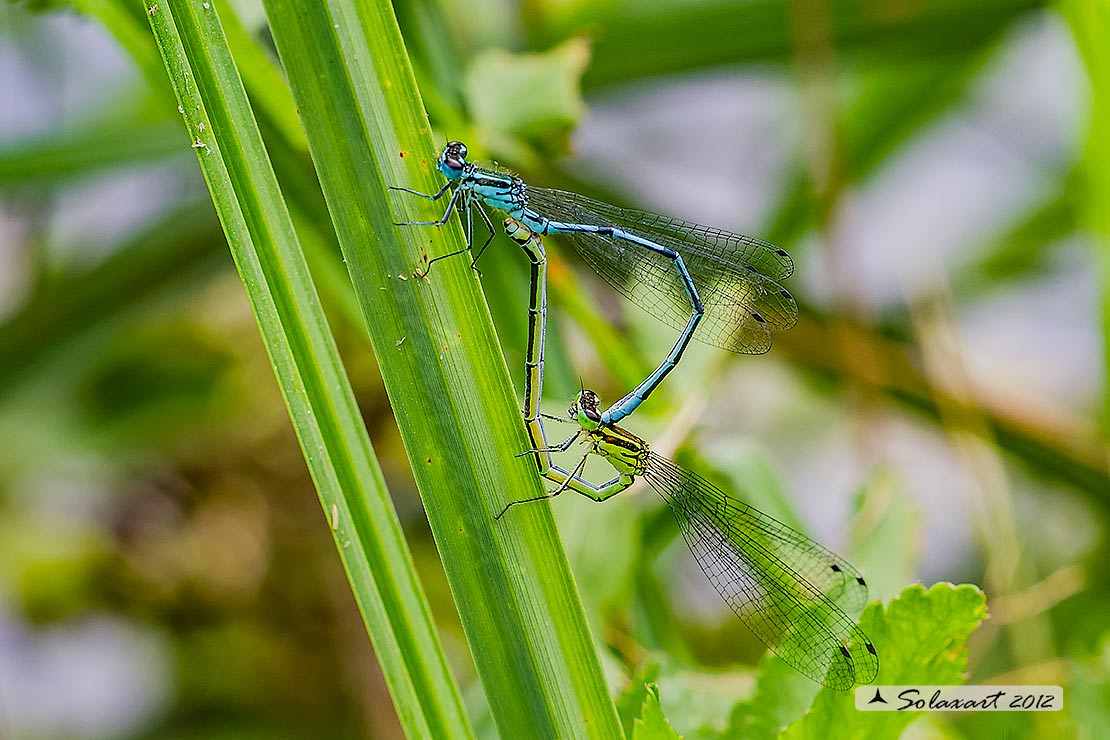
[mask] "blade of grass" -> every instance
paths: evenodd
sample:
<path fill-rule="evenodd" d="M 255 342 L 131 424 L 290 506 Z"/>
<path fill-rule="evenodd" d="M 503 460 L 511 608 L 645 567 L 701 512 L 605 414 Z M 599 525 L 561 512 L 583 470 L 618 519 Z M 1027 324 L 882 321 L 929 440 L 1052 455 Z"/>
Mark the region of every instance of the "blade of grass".
<path fill-rule="evenodd" d="M 236 66 L 255 108 L 257 123 L 262 132 L 270 159 L 287 202 L 295 205 L 304 217 L 295 221 L 298 228 L 307 218 L 319 233 L 322 239 L 305 239 L 305 234 L 298 232 L 304 242 L 319 243 L 334 250 L 335 240 L 318 185 L 308 160 L 307 146 L 289 90 L 273 60 L 246 31 L 233 13 L 228 13 L 224 21 L 226 38 L 236 60 Z M 94 18 L 106 28 L 129 53 L 143 77 L 150 82 L 154 94 L 173 97 L 154 43 L 146 29 L 145 9 L 132 4 L 133 0 L 74 0 L 75 7 Z M 122 125 L 114 128 L 131 130 L 135 127 Z M 104 138 L 102 130 L 97 135 Z"/>
<path fill-rule="evenodd" d="M 198 210 L 195 204 L 169 210 L 159 221 L 110 249 L 110 257 L 86 271 L 47 275 L 21 306 L 0 324 L 0 398 L 14 390 L 27 371 L 51 356 L 72 351 L 73 341 L 130 312 L 143 311 L 143 305 L 225 266 L 225 262 L 213 258 L 226 249 L 224 236 L 208 202 Z M 132 8 L 121 0 L 75 0 L 75 7 L 99 21 L 129 53 L 154 89 L 136 101 L 110 104 L 60 133 L 6 144 L 0 151 L 0 186 L 18 192 L 29 187 L 33 193 L 143 160 L 167 160 L 181 153 L 179 123 L 170 119 L 166 101 L 175 100 L 142 8 Z M 291 213 L 313 274 L 333 318 L 357 327 L 363 322 L 348 278 L 337 258 L 338 250 L 319 188 L 308 161 L 307 146 L 290 94 L 278 68 L 233 18 L 225 27 L 250 96 L 261 101 L 269 152 L 289 202 Z M 127 131 L 127 135 L 104 136 L 105 131 Z"/>
<path fill-rule="evenodd" d="M 231 57 L 213 3 L 187 0 L 154 0 L 146 8 L 153 31 L 268 352 L 343 563 L 379 659 L 403 728 L 410 738 L 473 737 L 463 711 L 459 692 L 449 671 L 387 491 L 321 307 L 239 77 Z"/>
<path fill-rule="evenodd" d="M 502 737 L 620 737 L 620 726 L 548 506 L 519 506 L 499 522 L 493 519 L 509 501 L 542 495 L 532 460 L 513 456 L 527 448 L 519 411 L 475 275 L 465 257 L 436 263 L 428 282 L 409 277 L 422 249 L 434 256 L 460 249 L 461 233 L 454 221 L 444 230 L 398 229 L 392 222 L 427 219 L 439 210 L 421 200 L 387 192 L 387 184 L 433 190 L 438 186 L 432 176 L 434 144 L 392 9 L 387 2 L 267 0 L 265 5 L 278 51 L 294 94 L 337 233 L 365 315 L 371 339 L 474 660 Z"/>

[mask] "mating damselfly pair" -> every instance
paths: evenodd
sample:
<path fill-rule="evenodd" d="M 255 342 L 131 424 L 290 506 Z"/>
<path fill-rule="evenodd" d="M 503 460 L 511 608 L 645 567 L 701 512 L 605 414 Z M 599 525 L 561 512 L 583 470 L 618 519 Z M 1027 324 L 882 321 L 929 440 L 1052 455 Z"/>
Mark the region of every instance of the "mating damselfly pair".
<path fill-rule="evenodd" d="M 443 225 L 457 209 L 465 225 L 469 253 L 473 247 L 473 211 L 478 213 L 490 234 L 474 256 L 475 262 L 494 235 L 493 225 L 483 205 L 506 212 L 505 232 L 524 249 L 532 262 L 524 414 L 540 473 L 559 487 L 540 498 L 550 498 L 568 489 L 601 502 L 629 487 L 640 476 L 668 503 L 697 562 L 727 604 L 769 649 L 802 674 L 842 691 L 874 680 L 879 664 L 874 646 L 844 611 L 859 611 L 867 601 L 867 583 L 849 563 L 799 532 L 729 496 L 698 475 L 653 452 L 645 441 L 615 424 L 633 412 L 677 364 L 694 333 L 712 344 L 738 352 L 760 354 L 770 348 L 770 331 L 790 328 L 797 320 L 797 304 L 777 282 L 793 273 L 793 263 L 784 250 L 753 238 L 645 212 L 615 207 L 569 192 L 533 187 L 507 173 L 466 162 L 467 149 L 461 142 L 448 142 L 436 165 L 448 182 L 434 195 L 395 187 L 434 201 L 451 194 L 441 219 L 400 225 Z M 670 353 L 642 383 L 604 412 L 592 390 L 580 392 L 566 420 L 579 427 L 564 443 L 548 446 L 540 412 L 546 308 L 544 235 L 559 234 L 615 289 L 682 331 Z M 617 475 L 599 486 L 583 478 L 584 463 L 591 454 L 609 461 Z M 556 464 L 550 453 L 567 451 L 581 439 L 587 451 L 570 471 Z"/>

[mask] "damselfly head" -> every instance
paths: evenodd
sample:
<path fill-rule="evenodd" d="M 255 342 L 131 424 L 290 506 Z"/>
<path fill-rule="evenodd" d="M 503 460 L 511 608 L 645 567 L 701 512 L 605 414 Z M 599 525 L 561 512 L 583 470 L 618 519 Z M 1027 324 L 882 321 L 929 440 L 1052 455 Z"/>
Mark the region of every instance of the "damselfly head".
<path fill-rule="evenodd" d="M 601 422 L 601 415 L 599 411 L 600 399 L 596 393 L 591 390 L 585 389 L 579 392 L 575 403 L 571 408 L 571 414 L 584 428 L 595 428 Z"/>
<path fill-rule="evenodd" d="M 461 176 L 466 163 L 467 151 L 466 145 L 457 141 L 452 141 L 447 143 L 442 152 L 437 163 L 437 169 L 449 179 L 454 180 Z"/>

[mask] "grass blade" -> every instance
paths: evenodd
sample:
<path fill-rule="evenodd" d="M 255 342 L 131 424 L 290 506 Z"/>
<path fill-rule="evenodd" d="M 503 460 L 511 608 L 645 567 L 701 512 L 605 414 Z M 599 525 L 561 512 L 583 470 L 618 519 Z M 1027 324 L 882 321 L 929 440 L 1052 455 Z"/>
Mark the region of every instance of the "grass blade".
<path fill-rule="evenodd" d="M 394 700 L 402 726 L 410 737 L 470 737 L 458 690 L 449 672 L 387 492 L 285 206 L 217 16 L 211 3 L 160 0 L 147 7 L 150 23 L 250 301 L 317 490 Z"/>
<path fill-rule="evenodd" d="M 394 221 L 429 219 L 436 207 L 386 191 L 389 184 L 434 191 L 434 144 L 392 9 L 387 2 L 268 0 L 265 4 L 274 38 L 309 138 L 309 145 L 367 324 L 386 388 L 491 710 L 502 737 L 619 737 L 620 727 L 548 507 L 520 507 L 500 522 L 493 519 L 508 501 L 542 494 L 532 460 L 513 456 L 527 447 L 519 412 L 477 278 L 464 258 L 437 263 L 428 282 L 409 278 L 423 248 L 435 257 L 461 248 L 461 231 L 452 223 L 445 231 L 396 228 Z"/>

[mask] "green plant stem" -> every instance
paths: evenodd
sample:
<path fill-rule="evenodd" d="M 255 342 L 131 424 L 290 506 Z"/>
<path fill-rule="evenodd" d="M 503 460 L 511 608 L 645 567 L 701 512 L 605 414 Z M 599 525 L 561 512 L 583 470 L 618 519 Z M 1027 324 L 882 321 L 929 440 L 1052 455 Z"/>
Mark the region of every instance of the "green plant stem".
<path fill-rule="evenodd" d="M 342 560 L 392 694 L 402 726 L 410 738 L 471 738 L 458 690 L 449 671 L 376 460 L 258 130 L 212 2 L 196 0 L 152 0 L 145 10 L 251 305 Z"/>
<path fill-rule="evenodd" d="M 435 257 L 461 248 L 461 232 L 453 222 L 445 229 L 398 229 L 393 222 L 434 218 L 444 206 L 386 190 L 389 184 L 433 191 L 440 186 L 432 176 L 435 147 L 391 6 L 385 2 L 267 0 L 265 4 L 274 38 L 308 136 L 310 149 L 367 325 L 386 388 L 492 714 L 503 738 L 620 737 L 620 726 L 548 506 L 517 507 L 501 521 L 494 518 L 509 501 L 542 494 L 533 460 L 515 455 L 527 449 L 520 413 L 475 274 L 464 257 L 436 263 L 427 282 L 412 275 L 422 250 Z"/>

